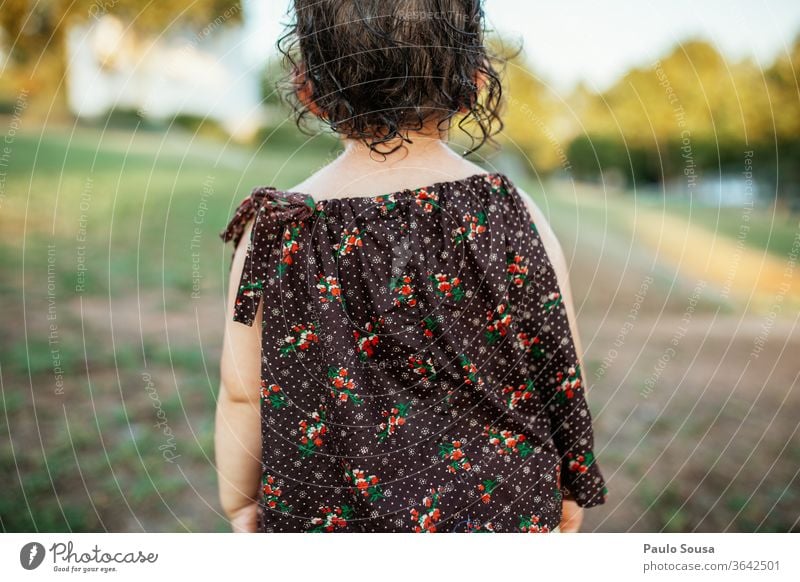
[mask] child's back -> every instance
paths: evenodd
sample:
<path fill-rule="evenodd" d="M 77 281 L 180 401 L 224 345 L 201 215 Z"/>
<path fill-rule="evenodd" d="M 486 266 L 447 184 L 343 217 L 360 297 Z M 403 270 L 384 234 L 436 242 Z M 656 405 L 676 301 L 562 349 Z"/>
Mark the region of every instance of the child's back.
<path fill-rule="evenodd" d="M 562 493 L 583 508 L 603 503 L 607 490 L 594 455 L 591 423 L 560 248 L 537 208 L 502 173 L 488 172 L 450 152 L 436 124 L 466 110 L 477 118 L 486 136 L 496 112 L 489 113 L 495 75 L 473 30 L 479 2 L 447 2 L 455 12 L 429 17 L 447 22 L 406 21 L 400 32 L 371 10 L 396 3 L 354 2 L 337 3 L 297 2 L 302 71 L 315 71 L 298 84 L 300 103 L 345 135 L 345 154 L 288 192 L 259 186 L 242 203 L 222 236 L 236 245 L 229 303 L 235 321 L 251 326 L 252 332 L 228 324 L 222 383 L 232 402 L 253 400 L 254 383 L 259 382 L 261 442 L 249 451 L 260 463 L 226 460 L 220 475 L 239 489 L 221 483 L 223 503 L 231 518 L 259 531 L 555 531 L 562 519 Z M 253 418 L 220 399 L 220 417 L 243 425 L 218 434 L 218 458 L 228 454 L 233 437 L 252 443 Z M 408 46 L 390 35 L 440 34 L 446 42 L 467 44 L 477 55 L 438 54 L 436 46 Z M 399 52 L 364 61 L 348 34 L 358 9 L 360 45 L 387 43 Z M 488 86 L 489 98 L 477 106 L 478 85 Z M 476 84 L 460 86 L 451 80 L 471 75 Z M 415 127 L 415 115 L 441 113 Z M 329 22 L 324 31 L 302 30 L 316 22 Z M 240 352 L 247 352 L 245 367 L 231 364 Z M 406 71 L 405 84 L 392 77 L 393 69 Z M 402 4 L 425 8 L 429 2 L 419 0 Z M 359 74 L 374 87 L 359 89 Z M 255 474 L 260 481 L 254 494 L 249 482 Z M 430 78 L 408 73 L 415 65 Z M 416 111 L 402 109 L 416 98 Z"/>

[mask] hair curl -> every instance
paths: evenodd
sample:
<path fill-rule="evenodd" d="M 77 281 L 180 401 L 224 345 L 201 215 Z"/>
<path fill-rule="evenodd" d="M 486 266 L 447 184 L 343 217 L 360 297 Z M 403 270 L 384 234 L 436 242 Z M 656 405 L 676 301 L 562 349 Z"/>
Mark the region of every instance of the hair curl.
<path fill-rule="evenodd" d="M 439 131 L 449 129 L 455 117 L 462 115 L 457 126 L 473 140 L 465 156 L 475 151 L 501 131 L 502 85 L 497 65 L 504 65 L 504 59 L 491 53 L 484 43 L 485 30 L 482 0 L 293 0 L 290 10 L 294 18 L 277 44 L 290 76 L 284 80 L 284 94 L 294 109 L 297 126 L 304 130 L 304 119 L 311 114 L 341 135 L 362 141 L 374 152 L 389 155 L 410 142 L 409 133 L 421 131 L 429 121 L 436 121 Z M 469 124 L 477 126 L 477 137 L 468 128 Z M 385 145 L 400 139 L 393 148 Z"/>

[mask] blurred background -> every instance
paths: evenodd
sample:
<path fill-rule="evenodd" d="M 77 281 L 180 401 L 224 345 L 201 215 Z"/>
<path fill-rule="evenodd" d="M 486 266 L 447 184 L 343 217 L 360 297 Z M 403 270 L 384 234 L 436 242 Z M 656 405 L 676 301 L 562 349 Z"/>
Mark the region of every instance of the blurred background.
<path fill-rule="evenodd" d="M 490 1 L 486 8 L 493 46 L 500 50 L 523 47 L 504 72 L 507 101 L 501 149 L 483 148 L 473 158 L 488 169 L 503 171 L 533 195 L 555 229 L 569 260 L 599 457 L 611 493 L 606 504 L 586 512 L 586 531 L 800 531 L 800 438 L 798 434 L 800 187 L 800 4 L 791 0 L 544 2 Z M 256 185 L 293 186 L 337 155 L 340 146 L 330 134 L 298 132 L 274 87 L 282 71 L 274 47 L 286 17 L 286 1 L 180 0 L 147 3 L 130 0 L 3 0 L 0 4 L 0 400 L 0 524 L 4 531 L 225 531 L 217 499 L 212 434 L 227 273 L 232 250 L 217 237 L 240 200 Z M 454 148 L 469 143 L 454 133 Z"/>

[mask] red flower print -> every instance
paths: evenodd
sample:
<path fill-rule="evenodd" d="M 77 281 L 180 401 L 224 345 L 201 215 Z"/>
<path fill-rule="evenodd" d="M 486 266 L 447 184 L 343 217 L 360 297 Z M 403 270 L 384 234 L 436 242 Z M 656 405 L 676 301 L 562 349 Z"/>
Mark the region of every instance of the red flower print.
<path fill-rule="evenodd" d="M 559 305 L 560 305 L 562 301 L 562 295 L 558 292 L 550 292 L 542 301 L 545 311 L 549 313 Z"/>
<path fill-rule="evenodd" d="M 465 295 L 461 285 L 461 281 L 459 277 L 450 277 L 442 273 L 438 273 L 429 275 L 429 279 L 433 286 L 435 293 L 439 296 L 445 298 L 451 298 L 459 302 Z"/>
<path fill-rule="evenodd" d="M 525 434 L 515 434 L 508 430 L 499 430 L 487 424 L 484 430 L 484 436 L 489 436 L 489 443 L 497 447 L 497 454 L 502 455 L 508 455 L 512 453 L 517 453 L 523 458 L 533 453 L 533 448 L 528 444 Z"/>
<path fill-rule="evenodd" d="M 368 497 L 369 501 L 372 502 L 385 498 L 378 477 L 374 475 L 367 475 L 365 471 L 361 469 L 355 469 L 345 468 L 345 478 L 347 482 L 353 485 L 352 490 L 360 492 L 364 497 Z"/>
<path fill-rule="evenodd" d="M 354 338 L 356 342 L 356 347 L 358 354 L 360 360 L 365 361 L 374 356 L 375 349 L 379 343 L 379 338 L 378 331 L 384 322 L 383 318 L 379 317 L 367 323 L 365 327 L 365 331 L 353 330 Z"/>
<path fill-rule="evenodd" d="M 560 371 L 556 374 L 556 380 L 559 384 L 556 389 L 555 399 L 559 404 L 563 404 L 574 397 L 575 393 L 582 386 L 582 381 L 580 371 L 580 364 L 569 368 L 567 375 Z"/>
<path fill-rule="evenodd" d="M 517 287 L 522 287 L 527 282 L 528 274 L 528 267 L 523 256 L 513 253 L 507 253 L 507 277 L 510 282 Z"/>
<path fill-rule="evenodd" d="M 301 456 L 306 457 L 312 455 L 316 449 L 323 445 L 323 438 L 327 433 L 328 429 L 325 423 L 326 415 L 324 408 L 312 413 L 310 422 L 304 419 L 299 422 L 301 433 L 300 446 Z"/>
<path fill-rule="evenodd" d="M 347 521 L 353 517 L 354 512 L 351 506 L 345 505 L 332 507 L 330 506 L 320 506 L 321 517 L 315 517 L 311 519 L 310 524 L 315 527 L 308 530 L 310 533 L 331 532 L 338 528 L 340 529 L 347 526 Z"/>
<path fill-rule="evenodd" d="M 288 400 L 279 385 L 275 384 L 268 384 L 265 380 L 261 380 L 261 390 L 260 395 L 262 400 L 267 400 L 274 409 L 279 409 L 288 405 Z"/>
<path fill-rule="evenodd" d="M 541 518 L 537 515 L 520 515 L 520 519 L 519 528 L 521 532 L 530 533 L 546 533 L 550 531 L 548 526 L 545 524 L 540 524 Z"/>
<path fill-rule="evenodd" d="M 502 179 L 498 176 L 493 174 L 485 176 L 484 180 L 490 185 L 492 190 L 492 194 L 508 195 L 508 192 L 504 185 Z"/>
<path fill-rule="evenodd" d="M 378 438 L 379 442 L 383 442 L 390 436 L 396 432 L 397 428 L 405 424 L 408 411 L 410 407 L 410 403 L 397 403 L 389 410 L 382 411 L 382 415 L 386 420 L 379 425 L 378 432 Z"/>
<path fill-rule="evenodd" d="M 509 409 L 515 409 L 523 400 L 527 400 L 533 397 L 535 388 L 532 380 L 527 379 L 524 384 L 515 387 L 511 385 L 508 385 L 503 388 L 503 394 L 508 394 L 506 403 Z"/>
<path fill-rule="evenodd" d="M 408 275 L 401 275 L 401 276 L 390 279 L 389 286 L 390 290 L 398 295 L 392 300 L 395 306 L 407 305 L 411 307 L 417 306 L 417 299 L 412 276 Z"/>
<path fill-rule="evenodd" d="M 439 444 L 439 456 L 444 460 L 451 461 L 448 465 L 448 471 L 455 474 L 459 468 L 468 472 L 471 468 L 471 463 L 469 459 L 462 449 L 462 444 L 460 440 L 455 440 Z"/>
<path fill-rule="evenodd" d="M 363 246 L 362 234 L 359 228 L 356 227 L 352 229 L 344 229 L 340 242 L 334 245 L 334 250 L 339 257 L 349 254 L 356 248 Z"/>
<path fill-rule="evenodd" d="M 481 212 L 475 215 L 468 213 L 464 214 L 463 219 L 465 224 L 455 229 L 452 236 L 454 244 L 458 245 L 466 241 L 472 241 L 476 239 L 478 234 L 486 232 L 487 217 L 485 213 Z"/>
<path fill-rule="evenodd" d="M 331 366 L 328 371 L 328 377 L 331 388 L 330 392 L 332 397 L 339 403 L 349 401 L 351 401 L 355 404 L 363 404 L 363 399 L 358 396 L 354 391 L 355 387 L 354 381 L 350 378 L 348 369 Z"/>
<path fill-rule="evenodd" d="M 397 203 L 395 194 L 387 194 L 374 197 L 373 200 L 378 206 L 379 210 L 382 215 L 386 215 L 396 208 Z"/>
<path fill-rule="evenodd" d="M 427 532 L 436 532 L 436 523 L 441 519 L 441 511 L 439 507 L 442 488 L 438 487 L 431 488 L 429 494 L 422 501 L 422 512 L 416 508 L 411 509 L 411 518 L 416 524 L 413 530 L 418 533 Z"/>
<path fill-rule="evenodd" d="M 299 324 L 293 325 L 288 336 L 284 340 L 284 344 L 280 349 L 281 355 L 285 356 L 290 353 L 298 350 L 303 351 L 307 350 L 313 343 L 317 343 L 319 339 L 315 332 L 315 327 L 314 323 L 304 324 Z"/>
<path fill-rule="evenodd" d="M 280 499 L 282 495 L 282 490 L 277 486 L 275 477 L 271 475 L 263 475 L 262 480 L 262 493 L 264 502 L 268 508 L 276 510 L 283 513 L 287 513 L 292 511 L 293 507 Z"/>
<path fill-rule="evenodd" d="M 567 453 L 566 457 L 568 461 L 568 467 L 570 471 L 581 473 L 586 473 L 594 461 L 594 455 L 592 451 L 588 451 L 584 453 L 575 453 L 571 451 Z"/>
<path fill-rule="evenodd" d="M 440 207 L 438 202 L 439 198 L 438 193 L 434 192 L 429 192 L 426 188 L 417 189 L 415 198 L 416 204 L 421 207 L 427 214 Z"/>
<path fill-rule="evenodd" d="M 537 358 L 540 358 L 544 356 L 544 351 L 541 346 L 541 339 L 537 336 L 531 339 L 527 333 L 523 332 L 519 332 L 516 337 L 517 341 L 517 346 L 522 350 L 526 352 L 531 353 Z"/>
<path fill-rule="evenodd" d="M 488 521 L 483 523 L 477 520 L 471 520 L 471 519 L 467 521 L 466 528 L 466 533 L 495 533 L 495 527 L 492 522 Z"/>
<path fill-rule="evenodd" d="M 320 303 L 325 303 L 337 301 L 343 304 L 343 299 L 341 295 L 341 290 L 337 278 L 332 276 L 326 276 L 320 273 L 317 277 L 317 282 L 316 287 L 320 293 Z"/>
<path fill-rule="evenodd" d="M 472 385 L 480 388 L 484 383 L 482 378 L 478 373 L 478 369 L 474 363 L 463 353 L 459 357 L 460 364 L 465 373 L 463 381 L 467 385 Z"/>
<path fill-rule="evenodd" d="M 499 486 L 499 482 L 494 479 L 484 479 L 477 487 L 480 494 L 482 503 L 488 504 L 491 500 L 491 496 L 495 489 Z"/>
<path fill-rule="evenodd" d="M 296 253 L 299 249 L 299 244 L 298 240 L 302 229 L 301 223 L 295 222 L 291 222 L 285 228 L 281 247 L 282 255 L 281 260 L 277 268 L 278 275 L 281 276 L 285 273 L 288 266 L 294 263 L 292 255 Z"/>
<path fill-rule="evenodd" d="M 507 313 L 507 303 L 500 303 L 494 311 L 488 311 L 486 318 L 488 322 L 485 333 L 488 345 L 495 344 L 500 338 L 505 336 L 512 321 L 511 313 Z"/>
<path fill-rule="evenodd" d="M 416 373 L 429 380 L 435 379 L 436 375 L 436 370 L 433 363 L 432 358 L 423 359 L 422 356 L 416 355 L 410 355 L 408 361 L 410 366 L 414 371 Z"/>
<path fill-rule="evenodd" d="M 434 331 L 439 327 L 439 323 L 437 319 L 433 316 L 426 316 L 420 323 L 420 325 L 423 329 L 424 336 L 427 338 L 434 338 Z"/>

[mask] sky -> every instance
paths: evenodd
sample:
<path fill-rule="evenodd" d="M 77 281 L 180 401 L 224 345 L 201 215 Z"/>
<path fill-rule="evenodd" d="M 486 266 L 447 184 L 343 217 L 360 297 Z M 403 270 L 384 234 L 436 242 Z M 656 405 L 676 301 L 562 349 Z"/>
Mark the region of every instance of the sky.
<path fill-rule="evenodd" d="M 800 29 L 800 0 L 603 0 L 562 0 L 558 3 L 533 0 L 486 0 L 485 5 L 488 26 L 509 38 L 522 41 L 525 54 L 539 76 L 554 88 L 567 91 L 580 80 L 596 91 L 606 89 L 629 68 L 635 66 L 649 66 L 681 41 L 698 36 L 710 41 L 729 59 L 737 60 L 750 56 L 767 66 L 778 53 L 786 52 Z M 249 42 L 254 58 L 261 59 L 271 54 L 286 18 L 288 0 L 244 0 Z"/>

